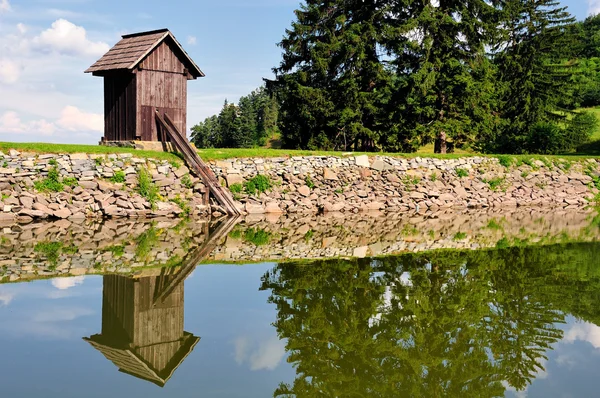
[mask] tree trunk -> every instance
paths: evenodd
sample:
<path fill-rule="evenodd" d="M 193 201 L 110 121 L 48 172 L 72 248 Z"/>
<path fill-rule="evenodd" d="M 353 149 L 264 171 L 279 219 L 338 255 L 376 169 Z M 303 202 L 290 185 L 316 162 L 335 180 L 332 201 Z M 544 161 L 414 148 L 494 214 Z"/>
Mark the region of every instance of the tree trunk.
<path fill-rule="evenodd" d="M 444 131 L 440 131 L 437 138 L 436 139 L 434 147 L 434 151 L 435 153 L 446 154 L 447 152 L 447 137 L 445 132 Z"/>

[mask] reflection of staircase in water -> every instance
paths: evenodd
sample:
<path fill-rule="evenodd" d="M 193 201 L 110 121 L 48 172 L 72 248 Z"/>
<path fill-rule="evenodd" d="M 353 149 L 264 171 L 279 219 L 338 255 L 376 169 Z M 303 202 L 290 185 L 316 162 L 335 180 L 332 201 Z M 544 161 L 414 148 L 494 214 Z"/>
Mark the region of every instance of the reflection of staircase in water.
<path fill-rule="evenodd" d="M 184 330 L 184 281 L 201 261 L 210 253 L 222 238 L 226 236 L 237 223 L 237 219 L 230 219 L 221 223 L 200 247 L 190 252 L 179 267 L 146 270 L 139 276 L 132 277 L 116 275 L 107 275 L 103 277 L 102 333 L 84 339 L 118 367 L 120 371 L 163 387 L 182 363 L 193 350 L 200 338 Z"/>

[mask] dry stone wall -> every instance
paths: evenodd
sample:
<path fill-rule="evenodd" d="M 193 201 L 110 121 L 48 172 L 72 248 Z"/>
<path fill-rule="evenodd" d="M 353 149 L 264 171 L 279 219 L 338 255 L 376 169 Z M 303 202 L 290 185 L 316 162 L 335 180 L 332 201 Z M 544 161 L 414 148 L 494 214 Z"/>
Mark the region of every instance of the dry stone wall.
<path fill-rule="evenodd" d="M 580 207 L 588 205 L 598 193 L 595 184 L 600 174 L 600 164 L 594 159 L 575 162 L 559 159 L 547 160 L 527 160 L 519 165 L 503 166 L 496 158 L 472 157 L 445 160 L 428 158 L 411 159 L 377 156 L 306 157 L 238 159 L 211 162 L 211 166 L 224 185 L 239 189 L 250 180 L 260 174 L 268 177 L 273 186 L 265 192 L 250 194 L 242 190 L 234 194 L 244 214 L 287 213 L 313 214 L 321 212 L 355 213 L 369 211 L 381 211 L 405 213 L 466 208 L 508 208 L 520 206 L 557 207 Z M 206 205 L 206 186 L 182 164 L 137 157 L 134 152 L 110 155 L 96 154 L 44 154 L 22 153 L 12 150 L 8 154 L 0 153 L 0 224 L 25 223 L 42 219 L 94 219 L 124 217 L 137 218 L 174 217 L 188 214 L 195 217 L 221 216 L 224 212 L 216 203 Z M 157 192 L 153 200 L 139 193 L 139 172 L 146 170 Z M 40 189 L 40 184 L 48 180 L 53 171 L 58 172 L 61 188 L 56 191 Z M 122 183 L 115 180 L 116 174 L 123 177 Z"/>
<path fill-rule="evenodd" d="M 542 160 L 529 159 L 504 167 L 497 158 L 467 157 L 456 159 L 415 158 L 411 159 L 377 156 L 319 157 L 321 156 L 267 159 L 237 159 L 213 162 L 213 166 L 216 172 L 228 185 L 243 184 L 258 174 L 266 175 L 274 184 L 271 190 L 257 196 L 241 193 L 238 197 L 247 213 L 254 214 L 277 212 L 293 213 L 318 212 L 357 212 L 379 210 L 403 212 L 426 209 L 434 210 L 449 208 L 485 208 L 492 207 L 507 208 L 520 206 L 573 207 L 584 206 L 590 202 L 598 192 L 593 183 L 593 177 L 600 174 L 600 165 L 594 158 L 575 163 L 564 159 Z"/>
<path fill-rule="evenodd" d="M 7 154 L 0 153 L 0 223 L 9 224 L 14 222 L 25 223 L 42 219 L 95 219 L 121 217 L 146 218 L 162 217 L 166 216 L 173 217 L 186 213 L 198 216 L 208 215 L 209 207 L 202 204 L 206 190 L 201 181 L 189 172 L 182 162 L 175 164 L 164 161 L 136 157 L 132 154 L 122 153 L 117 155 L 73 154 L 56 155 L 52 154 L 26 154 L 12 150 Z M 142 170 L 146 171 L 150 183 L 156 190 L 155 200 L 151 201 L 138 192 L 139 180 L 138 173 Z M 59 173 L 58 182 L 63 186 L 53 191 L 35 185 L 47 182 L 53 169 Z M 122 183 L 115 179 L 116 174 L 120 174 Z"/>

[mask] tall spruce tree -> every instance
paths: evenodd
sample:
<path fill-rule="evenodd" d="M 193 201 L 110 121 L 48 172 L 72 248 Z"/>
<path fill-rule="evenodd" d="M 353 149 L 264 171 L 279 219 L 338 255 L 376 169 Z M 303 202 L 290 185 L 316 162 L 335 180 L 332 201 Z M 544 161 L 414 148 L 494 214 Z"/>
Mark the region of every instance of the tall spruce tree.
<path fill-rule="evenodd" d="M 392 112 L 396 113 L 393 122 L 403 127 L 396 129 L 400 135 L 411 136 L 410 130 L 414 131 L 410 140 L 414 147 L 438 138 L 437 152 L 444 152 L 447 138 L 458 144 L 469 143 L 478 131 L 493 124 L 492 113 L 487 111 L 493 96 L 493 88 L 490 83 L 493 72 L 485 54 L 485 45 L 491 43 L 497 32 L 498 11 L 493 2 L 485 0 L 391 0 L 393 7 L 392 15 L 400 17 L 390 19 L 393 34 L 389 37 L 388 45 L 393 52 L 396 69 L 401 86 L 394 95 Z"/>
<path fill-rule="evenodd" d="M 516 153 L 536 150 L 528 145 L 528 136 L 536 124 L 543 122 L 551 122 L 557 118 L 555 111 L 559 102 L 568 94 L 567 86 L 571 78 L 572 65 L 564 62 L 573 41 L 571 25 L 575 19 L 555 0 L 505 0 L 503 10 L 503 40 L 496 49 L 495 60 L 498 70 L 498 84 L 501 91 L 501 101 L 500 108 L 503 124 L 496 137 L 486 141 L 491 144 L 487 149 L 491 151 Z"/>
<path fill-rule="evenodd" d="M 292 148 L 353 149 L 374 150 L 382 130 L 378 120 L 382 109 L 381 102 L 388 86 L 389 74 L 383 65 L 380 45 L 385 28 L 383 24 L 388 11 L 389 0 L 307 0 L 296 13 L 297 19 L 279 44 L 284 51 L 280 66 L 274 69 L 276 80 L 269 82 L 269 88 L 276 90 L 281 105 L 280 126 L 284 146 Z"/>

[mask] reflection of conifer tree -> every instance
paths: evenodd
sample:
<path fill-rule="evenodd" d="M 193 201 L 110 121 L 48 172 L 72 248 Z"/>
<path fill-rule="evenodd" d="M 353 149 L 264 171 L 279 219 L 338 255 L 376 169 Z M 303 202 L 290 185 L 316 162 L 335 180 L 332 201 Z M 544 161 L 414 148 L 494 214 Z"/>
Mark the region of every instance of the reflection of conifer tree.
<path fill-rule="evenodd" d="M 314 397 L 455 396 L 466 397 L 501 396 L 505 393 L 502 381 L 522 390 L 535 377 L 545 353 L 563 334 L 553 326 L 564 319 L 559 302 L 549 295 L 548 277 L 568 255 L 559 245 L 554 250 L 544 249 L 467 252 L 441 252 L 423 255 L 410 255 L 374 260 L 338 260 L 319 262 L 312 265 L 285 264 L 264 275 L 262 288 L 271 290 L 270 302 L 277 304 L 278 318 L 275 325 L 281 338 L 286 338 L 290 362 L 296 366 L 297 378 L 292 385 L 281 385 L 274 396 Z"/>
<path fill-rule="evenodd" d="M 488 338 L 483 323 L 488 310 L 487 304 L 489 291 L 482 279 L 486 276 L 476 270 L 469 270 L 462 266 L 463 259 L 431 258 L 424 256 L 405 256 L 381 260 L 378 269 L 384 269 L 386 277 L 395 280 L 403 273 L 410 275 L 410 280 L 403 283 L 394 283 L 393 296 L 389 310 L 382 318 L 380 325 L 382 330 L 378 338 L 381 342 L 390 342 L 397 347 L 396 353 L 385 361 L 385 373 L 391 375 L 402 375 L 403 381 L 397 384 L 396 396 L 424 397 L 439 396 L 476 397 L 487 396 L 501 396 L 504 390 L 496 364 L 490 360 L 488 352 Z"/>
<path fill-rule="evenodd" d="M 547 359 L 545 352 L 551 349 L 551 345 L 562 338 L 562 332 L 553 325 L 564 322 L 564 316 L 548 298 L 544 291 L 546 286 L 545 279 L 540 273 L 550 271 L 545 263 L 548 259 L 547 254 L 539 250 L 528 250 L 515 248 L 502 251 L 490 252 L 487 257 L 490 265 L 499 269 L 491 274 L 491 283 L 494 293 L 491 300 L 488 330 L 492 343 L 492 353 L 499 364 L 504 378 L 510 385 L 518 389 L 523 389 L 535 378 L 536 372 L 543 371 L 542 359 Z"/>
<path fill-rule="evenodd" d="M 374 386 L 383 387 L 384 382 L 376 352 L 380 349 L 369 325 L 384 292 L 384 285 L 372 280 L 372 268 L 368 262 L 341 262 L 333 265 L 323 264 L 315 266 L 287 265 L 280 266 L 264 276 L 262 289 L 272 289 L 271 302 L 277 304 L 278 316 L 275 325 L 281 338 L 288 338 L 287 349 L 290 353 L 289 361 L 296 365 L 298 376 L 292 387 L 283 385 L 276 392 L 276 397 L 291 394 L 310 397 L 349 396 L 385 396 L 371 390 Z"/>

